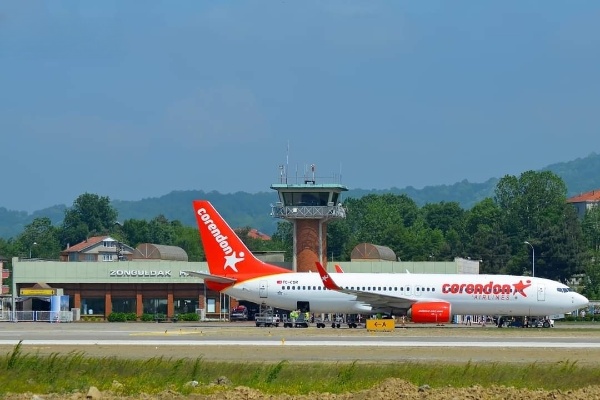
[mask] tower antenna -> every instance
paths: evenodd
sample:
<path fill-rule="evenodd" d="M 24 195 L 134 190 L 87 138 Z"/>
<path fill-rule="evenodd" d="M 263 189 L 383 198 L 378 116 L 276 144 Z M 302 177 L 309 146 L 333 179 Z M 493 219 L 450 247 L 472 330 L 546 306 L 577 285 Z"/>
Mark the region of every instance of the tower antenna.
<path fill-rule="evenodd" d="M 287 143 L 286 160 L 286 171 L 285 182 L 287 185 L 287 172 L 289 169 L 289 139 Z"/>

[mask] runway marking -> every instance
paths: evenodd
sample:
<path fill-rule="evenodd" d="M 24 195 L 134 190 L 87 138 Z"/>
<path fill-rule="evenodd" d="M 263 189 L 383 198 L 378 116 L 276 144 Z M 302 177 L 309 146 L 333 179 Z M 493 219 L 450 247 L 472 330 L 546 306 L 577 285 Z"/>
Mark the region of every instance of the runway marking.
<path fill-rule="evenodd" d="M 201 336 L 205 334 L 201 331 L 193 331 L 175 330 L 177 329 L 169 330 L 168 329 L 163 331 L 145 332 L 139 332 L 131 333 L 130 336 L 172 336 L 195 335 L 199 335 Z"/>
<path fill-rule="evenodd" d="M 325 347 L 435 347 L 492 348 L 571 348 L 600 349 L 600 343 L 588 342 L 565 343 L 555 342 L 507 342 L 503 341 L 481 342 L 432 342 L 410 341 L 405 342 L 341 341 L 315 341 L 287 340 L 280 338 L 272 340 L 251 341 L 219 340 L 145 340 L 131 341 L 123 340 L 23 340 L 22 345 L 49 346 L 94 346 L 98 345 L 105 346 L 264 346 L 309 347 L 325 346 Z M 19 340 L 0 340 L 0 345 L 6 345 L 13 346 L 18 344 Z"/>

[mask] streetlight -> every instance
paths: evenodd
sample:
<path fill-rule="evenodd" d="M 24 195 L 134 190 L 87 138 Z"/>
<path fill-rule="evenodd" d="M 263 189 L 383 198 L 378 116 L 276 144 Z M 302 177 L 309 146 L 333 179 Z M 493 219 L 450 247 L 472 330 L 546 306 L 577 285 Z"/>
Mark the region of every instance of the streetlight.
<path fill-rule="evenodd" d="M 532 250 L 532 277 L 535 277 L 535 251 L 533 245 L 527 241 L 524 241 L 524 244 L 526 244 L 530 246 Z"/>
<path fill-rule="evenodd" d="M 32 257 L 32 250 L 33 246 L 37 245 L 37 242 L 32 242 L 34 243 L 30 246 L 29 253 L 29 259 L 33 258 Z"/>

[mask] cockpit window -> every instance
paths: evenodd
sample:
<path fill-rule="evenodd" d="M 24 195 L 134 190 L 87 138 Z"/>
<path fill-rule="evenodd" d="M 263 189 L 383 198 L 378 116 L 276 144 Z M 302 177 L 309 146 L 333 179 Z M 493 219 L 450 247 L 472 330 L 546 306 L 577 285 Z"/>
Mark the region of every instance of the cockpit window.
<path fill-rule="evenodd" d="M 556 291 L 566 293 L 573 291 L 574 290 L 568 287 L 560 288 L 562 287 L 560 287 L 556 289 L 558 290 Z"/>

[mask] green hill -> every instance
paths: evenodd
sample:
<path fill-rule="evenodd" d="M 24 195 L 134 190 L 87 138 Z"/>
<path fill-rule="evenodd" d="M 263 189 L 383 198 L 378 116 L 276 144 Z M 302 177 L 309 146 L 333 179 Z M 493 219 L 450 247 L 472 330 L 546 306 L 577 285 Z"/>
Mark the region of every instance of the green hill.
<path fill-rule="evenodd" d="M 193 199 L 206 199 L 211 201 L 227 221 L 234 227 L 250 226 L 270 235 L 275 231 L 278 220 L 270 217 L 270 205 L 277 201 L 276 191 L 253 193 L 239 192 L 231 194 L 223 194 L 216 192 L 205 192 L 201 190 L 188 191 L 175 191 L 160 197 L 148 198 L 137 201 L 127 201 L 113 200 L 112 204 L 118 212 L 120 222 L 129 219 L 144 219 L 149 220 L 161 214 L 170 220 L 178 220 L 187 225 L 195 225 L 191 204 Z M 352 189 L 345 193 L 343 197 L 361 197 L 368 194 L 381 194 L 386 193 L 405 194 L 421 206 L 428 203 L 451 202 L 458 202 L 463 208 L 468 209 L 486 197 L 492 197 L 499 178 L 492 178 L 483 183 L 471 183 L 466 180 L 450 185 L 429 186 L 419 189 L 410 186 L 402 189 L 394 187 L 382 190 L 374 190 Z M 600 155 L 593 153 L 586 157 L 567 162 L 553 164 L 541 169 L 554 172 L 564 180 L 567 185 L 569 197 L 584 192 L 600 188 Z M 22 211 L 13 211 L 0 207 L 0 237 L 7 239 L 16 236 L 23 231 L 23 227 L 37 217 L 49 217 L 54 224 L 62 223 L 66 205 L 56 205 L 30 214 Z"/>

